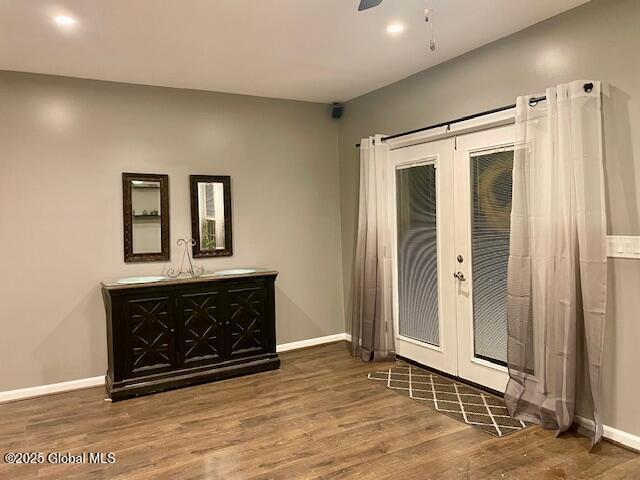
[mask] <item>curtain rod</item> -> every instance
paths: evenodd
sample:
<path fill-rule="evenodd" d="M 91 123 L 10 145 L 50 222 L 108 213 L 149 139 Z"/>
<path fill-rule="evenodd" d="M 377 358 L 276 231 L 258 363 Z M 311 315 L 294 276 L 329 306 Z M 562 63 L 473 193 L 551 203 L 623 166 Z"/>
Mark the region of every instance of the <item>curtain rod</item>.
<path fill-rule="evenodd" d="M 516 103 L 510 105 L 504 106 L 481 112 L 469 115 L 448 121 L 396 134 L 384 137 L 381 139 L 383 142 L 389 140 L 437 128 L 445 127 L 449 127 L 454 124 L 470 120 L 479 117 L 511 109 L 516 107 Z M 546 100 L 546 96 L 542 96 L 530 98 L 528 102 L 531 107 L 535 106 L 540 102 Z M 585 83 L 583 86 L 585 92 L 590 93 L 593 88 L 593 83 Z M 356 148 L 360 148 L 360 143 L 356 144 Z"/>

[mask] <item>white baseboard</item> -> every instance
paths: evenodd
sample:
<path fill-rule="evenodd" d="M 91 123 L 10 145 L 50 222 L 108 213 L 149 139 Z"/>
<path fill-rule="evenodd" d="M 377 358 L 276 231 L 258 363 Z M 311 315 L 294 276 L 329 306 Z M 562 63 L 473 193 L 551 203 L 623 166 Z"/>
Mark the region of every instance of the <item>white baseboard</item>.
<path fill-rule="evenodd" d="M 308 347 L 318 345 L 340 341 L 345 340 L 350 341 L 351 336 L 345 333 L 339 333 L 341 334 L 336 334 L 322 337 L 318 337 L 284 344 L 277 345 L 277 352 L 284 352 Z"/>
<path fill-rule="evenodd" d="M 104 376 L 93 377 L 46 385 L 31 387 L 0 392 L 0 404 L 2 403 L 47 395 L 86 388 L 95 387 L 104 385 Z M 315 338 L 277 345 L 277 352 L 284 352 L 301 348 L 344 340 L 350 341 L 350 335 L 344 333 Z"/>
<path fill-rule="evenodd" d="M 0 392 L 0 403 L 43 396 L 62 392 L 76 390 L 104 385 L 105 377 L 102 376 L 87 378 L 52 384 L 38 386 Z"/>
<path fill-rule="evenodd" d="M 606 425 L 603 425 L 604 434 L 604 438 L 637 451 L 640 451 L 640 437 Z M 581 426 L 590 430 L 594 430 L 594 424 L 593 420 L 578 416 L 576 416 L 575 421 Z"/>

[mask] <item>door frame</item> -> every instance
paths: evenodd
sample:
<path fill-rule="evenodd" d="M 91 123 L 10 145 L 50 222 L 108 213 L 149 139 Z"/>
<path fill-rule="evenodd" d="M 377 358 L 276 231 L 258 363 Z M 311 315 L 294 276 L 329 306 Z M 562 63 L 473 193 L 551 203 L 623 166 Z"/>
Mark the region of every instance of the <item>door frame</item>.
<path fill-rule="evenodd" d="M 394 334 L 397 354 L 446 373 L 463 378 L 460 374 L 460 354 L 458 347 L 458 335 L 460 327 L 458 300 L 457 293 L 453 302 L 455 306 L 453 326 L 455 345 L 449 348 L 455 352 L 454 359 L 449 365 L 442 362 L 425 363 L 421 360 L 425 348 L 433 352 L 444 353 L 442 342 L 444 330 L 442 309 L 443 303 L 443 290 L 442 285 L 448 274 L 445 267 L 450 266 L 451 273 L 458 269 L 453 254 L 449 260 L 439 253 L 443 241 L 441 231 L 437 233 L 438 251 L 437 267 L 438 273 L 439 328 L 442 347 L 432 345 L 399 335 L 399 330 L 397 234 L 395 169 L 398 164 L 392 160 L 393 151 L 450 138 L 454 143 L 451 165 L 455 177 L 457 170 L 457 137 L 471 133 L 485 131 L 515 123 L 515 108 L 461 122 L 388 140 L 387 144 L 389 149 L 388 164 L 388 189 L 389 221 L 392 255 L 392 287 Z M 442 168 L 438 164 L 439 156 L 419 156 L 415 159 L 399 162 L 406 167 L 435 163 L 436 173 L 436 192 L 441 191 L 442 182 L 440 173 Z M 499 367 L 497 372 L 505 376 L 508 369 L 484 360 L 474 358 L 480 367 L 484 362 L 490 367 Z M 494 380 L 488 385 L 480 384 L 496 390 L 503 391 L 506 384 L 502 385 L 502 379 Z M 438 196 L 436 216 L 437 225 L 441 225 L 441 202 Z M 454 211 L 457 204 L 454 197 L 452 206 Z M 458 235 L 453 233 L 452 245 Z M 468 185 L 468 174 L 464 181 Z M 473 343 L 473 333 L 471 329 L 471 340 Z M 452 249 L 455 253 L 457 245 Z M 466 195 L 470 199 L 470 192 Z M 469 255 L 469 266 L 471 260 Z"/>
<path fill-rule="evenodd" d="M 515 108 L 513 108 L 453 124 L 405 135 L 384 141 L 388 146 L 389 150 L 393 150 L 410 146 L 426 143 L 445 138 L 460 136 L 469 133 L 485 130 L 502 126 L 515 124 Z"/>

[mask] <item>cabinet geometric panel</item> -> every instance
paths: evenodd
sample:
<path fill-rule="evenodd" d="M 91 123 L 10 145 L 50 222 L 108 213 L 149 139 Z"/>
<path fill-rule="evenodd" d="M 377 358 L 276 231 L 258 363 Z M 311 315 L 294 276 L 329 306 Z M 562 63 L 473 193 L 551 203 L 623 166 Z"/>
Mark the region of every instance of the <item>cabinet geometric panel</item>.
<path fill-rule="evenodd" d="M 175 352 L 173 338 L 173 325 L 172 310 L 170 306 L 170 296 L 136 299 L 127 300 L 126 307 L 127 312 L 126 320 L 129 330 L 130 346 L 128 364 L 130 373 L 137 373 L 169 367 L 175 363 Z"/>
<path fill-rule="evenodd" d="M 229 319 L 228 330 L 230 337 L 229 345 L 231 349 L 229 353 L 232 358 L 255 354 L 265 350 L 265 337 L 263 333 L 263 326 L 265 321 L 263 308 L 265 291 L 263 286 L 252 286 L 228 289 Z"/>
<path fill-rule="evenodd" d="M 183 331 L 182 340 L 182 356 L 184 364 L 189 364 L 206 360 L 210 362 L 223 357 L 223 343 L 222 339 L 223 333 L 223 316 L 220 293 L 216 291 L 208 291 L 210 292 L 182 294 L 178 296 L 178 314 Z"/>

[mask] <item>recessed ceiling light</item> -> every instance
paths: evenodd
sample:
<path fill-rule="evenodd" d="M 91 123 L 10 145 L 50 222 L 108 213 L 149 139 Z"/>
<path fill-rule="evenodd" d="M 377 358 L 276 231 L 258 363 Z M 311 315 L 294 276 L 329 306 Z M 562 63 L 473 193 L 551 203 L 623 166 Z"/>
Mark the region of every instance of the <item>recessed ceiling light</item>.
<path fill-rule="evenodd" d="M 405 30 L 405 26 L 401 24 L 392 24 L 387 27 L 387 32 L 393 34 L 401 33 L 401 32 Z"/>
<path fill-rule="evenodd" d="M 67 26 L 72 25 L 76 23 L 75 19 L 71 17 L 63 15 L 59 15 L 54 17 L 54 20 L 57 24 Z"/>

